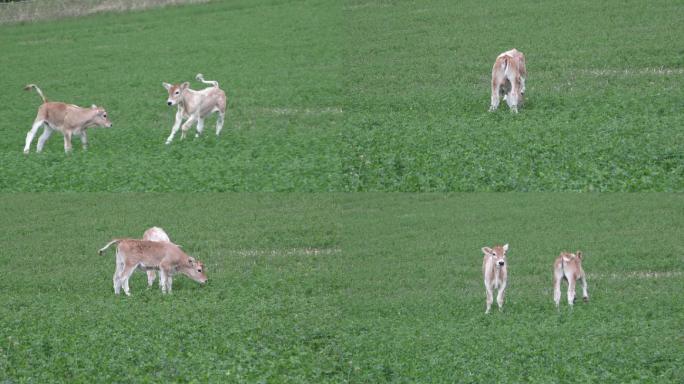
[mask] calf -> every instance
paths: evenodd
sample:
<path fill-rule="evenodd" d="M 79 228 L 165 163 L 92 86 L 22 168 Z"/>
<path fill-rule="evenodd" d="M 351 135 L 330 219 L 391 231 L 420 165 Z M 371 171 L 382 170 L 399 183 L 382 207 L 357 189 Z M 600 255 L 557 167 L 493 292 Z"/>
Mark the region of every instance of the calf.
<path fill-rule="evenodd" d="M 192 124 L 196 122 L 196 137 L 202 133 L 204 125 L 204 119 L 210 114 L 216 112 L 219 114 L 216 125 L 216 135 L 218 136 L 223 126 L 226 106 L 226 96 L 224 91 L 220 89 L 217 81 L 205 81 L 202 74 L 197 74 L 196 79 L 212 86 L 202 90 L 196 91 L 189 88 L 189 83 L 185 82 L 181 84 L 171 84 L 163 82 L 162 85 L 168 92 L 167 105 L 172 106 L 177 105 L 177 110 L 173 127 L 171 133 L 167 139 L 165 144 L 170 144 L 179 128 L 182 128 L 181 139 L 185 138 L 187 132 Z M 181 125 L 183 118 L 187 119 L 185 123 Z"/>
<path fill-rule="evenodd" d="M 142 239 L 148 241 L 171 242 L 169 237 L 165 231 L 161 228 L 157 227 L 151 227 L 144 232 Z M 152 269 L 146 271 L 148 280 L 148 285 L 150 288 L 153 284 L 156 277 L 156 272 Z"/>
<path fill-rule="evenodd" d="M 584 301 L 588 302 L 589 298 L 588 294 L 586 276 L 582 266 L 583 255 L 581 251 L 577 251 L 575 254 L 563 252 L 557 257 L 554 263 L 554 301 L 558 309 L 561 296 L 561 281 L 565 279 L 568 283 L 567 294 L 568 303 L 572 308 L 575 298 L 575 288 L 577 279 L 581 279 L 582 283 Z"/>
<path fill-rule="evenodd" d="M 485 247 L 481 248 L 484 254 L 483 263 L 484 284 L 486 289 L 486 313 L 489 313 L 493 300 L 493 289 L 498 289 L 497 302 L 500 311 L 504 303 L 504 297 L 507 284 L 507 261 L 506 257 L 509 245 L 506 244 L 502 246 L 496 246 L 493 248 Z"/>
<path fill-rule="evenodd" d="M 44 130 L 38 141 L 37 148 L 37 152 L 41 152 L 46 141 L 50 136 L 54 130 L 59 130 L 64 136 L 64 143 L 65 153 L 72 150 L 71 139 L 74 134 L 81 137 L 83 149 L 87 149 L 87 138 L 86 129 L 95 126 L 110 128 L 112 124 L 108 118 L 105 109 L 94 105 L 90 108 L 82 108 L 76 105 L 59 102 L 49 102 L 45 97 L 40 89 L 34 84 L 28 84 L 24 89 L 28 91 L 34 88 L 41 98 L 43 102 L 38 110 L 37 115 L 31 128 L 27 135 L 24 149 L 24 153 L 28 155 L 31 142 L 39 128 L 44 125 Z"/>
<path fill-rule="evenodd" d="M 512 49 L 501 54 L 497 57 L 492 70 L 491 97 L 491 103 L 489 111 L 493 112 L 497 109 L 502 95 L 510 108 L 514 113 L 518 113 L 518 107 L 524 103 L 525 81 L 527 75 L 524 54 L 516 49 Z"/>
<path fill-rule="evenodd" d="M 115 294 L 119 295 L 122 285 L 126 295 L 130 295 L 128 280 L 137 267 L 143 270 L 159 270 L 160 278 L 160 286 L 163 293 L 172 293 L 172 278 L 175 273 L 179 272 L 202 284 L 207 281 L 203 263 L 187 255 L 176 245 L 171 243 L 130 239 L 114 239 L 99 250 L 99 254 L 103 254 L 112 244 L 117 244 L 116 257 L 116 267 L 113 280 Z"/>

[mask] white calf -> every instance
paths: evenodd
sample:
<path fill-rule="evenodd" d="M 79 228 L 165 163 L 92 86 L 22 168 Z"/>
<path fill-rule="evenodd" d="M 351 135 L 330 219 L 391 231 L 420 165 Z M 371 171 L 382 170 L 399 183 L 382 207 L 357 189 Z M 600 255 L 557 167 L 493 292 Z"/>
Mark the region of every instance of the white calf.
<path fill-rule="evenodd" d="M 484 284 L 486 289 L 486 313 L 489 313 L 493 300 L 493 289 L 498 289 L 497 302 L 500 311 L 504 303 L 504 297 L 507 284 L 507 261 L 506 257 L 508 248 L 508 244 L 505 245 L 492 248 L 486 247 L 481 248 L 484 254 L 483 263 Z"/>
<path fill-rule="evenodd" d="M 181 139 L 185 138 L 187 132 L 193 123 L 197 123 L 196 128 L 197 132 L 196 137 L 202 133 L 204 125 L 204 119 L 210 114 L 216 112 L 219 114 L 216 125 L 216 135 L 218 136 L 223 126 L 226 107 L 226 96 L 224 91 L 220 89 L 217 81 L 205 81 L 202 74 L 197 74 L 196 79 L 204 83 L 213 86 L 197 91 L 193 90 L 189 88 L 189 83 L 176 84 L 162 83 L 163 86 L 168 92 L 167 104 L 170 106 L 177 105 L 177 110 L 175 118 L 175 122 L 170 135 L 166 140 L 166 144 L 170 144 L 181 125 L 183 118 L 188 119 L 182 126 Z"/>
<path fill-rule="evenodd" d="M 491 100 L 490 111 L 495 111 L 498 107 L 502 95 L 510 108 L 514 113 L 518 113 L 518 107 L 524 103 L 525 81 L 527 75 L 525 63 L 525 58 L 522 52 L 512 49 L 501 54 L 497 57 L 492 69 Z"/>

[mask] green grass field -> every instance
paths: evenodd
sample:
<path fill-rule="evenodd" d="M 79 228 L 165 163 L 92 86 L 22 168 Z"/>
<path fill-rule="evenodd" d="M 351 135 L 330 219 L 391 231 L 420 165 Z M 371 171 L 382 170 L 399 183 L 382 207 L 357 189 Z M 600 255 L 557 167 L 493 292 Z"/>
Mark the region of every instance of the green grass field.
<path fill-rule="evenodd" d="M 401 0 L 224 0 L 200 4 L 0 26 L 0 264 L 0 383 L 92 382 L 443 383 L 684 383 L 683 251 L 684 203 L 684 52 L 683 6 L 677 0 L 577 2 Z M 152 225 L 163 227 L 187 252 L 205 262 L 210 283 L 203 287 L 184 277 L 175 278 L 172 296 L 146 287 L 146 275 L 136 272 L 131 281 L 131 298 L 113 294 L 114 254 L 98 255 L 97 250 L 114 237 L 138 237 Z M 21 91 L 26 83 L 37 83 L 51 100 L 106 107 L 115 127 L 90 130 L 88 152 L 74 139 L 74 153 L 64 155 L 62 137 L 55 133 L 42 153 L 21 153 L 39 102 L 37 94 Z M 213 135 L 214 118 L 208 119 L 203 136 L 165 145 L 175 114 L 160 83 L 191 81 L 198 72 L 220 83 L 229 97 L 226 123 L 220 138 Z M 504 107 L 488 114 L 491 64 L 499 53 L 515 46 L 527 55 L 527 103 L 517 116 Z M 551 264 L 560 251 L 584 250 L 591 302 L 556 310 L 552 301 Z M 481 246 L 509 243 L 509 287 L 504 311 L 485 315 Z"/>
<path fill-rule="evenodd" d="M 662 194 L 325 194 L 22 194 L 2 195 L 0 223 L 0 290 L 0 382 L 460 382 L 681 382 L 683 377 L 681 285 L 684 281 L 680 232 L 684 221 L 682 196 Z M 162 296 L 157 287 L 147 290 L 145 274 L 136 271 L 131 280 L 132 297 L 116 297 L 112 291 L 113 252 L 101 257 L 96 251 L 114 236 L 139 236 L 150 225 L 161 225 L 185 250 L 206 262 L 209 283 L 203 287 L 184 277 L 176 277 L 172 296 Z M 563 249 L 585 251 L 591 302 L 577 304 L 572 312 L 564 304 L 558 313 L 552 304 L 551 263 Z M 481 279 L 481 246 L 509 242 L 509 286 L 504 311 L 484 316 L 484 288 Z"/>
<path fill-rule="evenodd" d="M 234 0 L 124 14 L 104 14 L 81 18 L 0 26 L 1 103 L 3 110 L 0 161 L 3 165 L 2 191 L 633 191 L 681 191 L 684 170 L 682 152 L 684 54 L 682 8 L 678 1 L 617 1 L 566 3 L 447 1 L 272 1 Z M 87 106 L 93 103 L 107 107 L 115 128 L 93 130 L 88 154 L 77 148 L 71 156 L 64 156 L 59 134 L 50 139 L 44 154 L 22 155 L 24 140 L 40 101 L 37 96 L 20 90 L 27 83 L 37 83 L 49 98 Z M 165 94 L 160 82 L 192 80 L 197 71 L 219 81 L 229 95 L 228 119 L 221 138 L 211 134 L 212 118 L 202 139 L 162 145 L 173 123 L 174 111 L 164 104 Z M 529 72 L 527 103 L 521 115 L 513 116 L 504 108 L 493 114 L 488 113 L 490 68 L 497 54 L 514 46 L 526 53 Z"/>

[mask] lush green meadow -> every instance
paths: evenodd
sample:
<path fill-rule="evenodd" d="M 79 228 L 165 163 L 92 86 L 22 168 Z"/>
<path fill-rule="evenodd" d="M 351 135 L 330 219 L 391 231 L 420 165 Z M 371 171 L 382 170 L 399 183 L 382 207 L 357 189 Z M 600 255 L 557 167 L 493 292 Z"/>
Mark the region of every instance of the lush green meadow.
<path fill-rule="evenodd" d="M 0 264 L 0 383 L 67 382 L 358 382 L 521 382 L 684 383 L 683 300 L 684 154 L 684 33 L 682 5 L 675 0 L 576 2 L 405 0 L 224 0 L 201 4 L 0 26 Z M 114 252 L 99 257 L 96 251 L 113 237 L 138 237 L 150 226 L 162 226 L 187 252 L 205 262 L 210 282 L 203 287 L 184 277 L 175 278 L 172 296 L 147 288 L 145 274 L 136 272 L 131 283 L 132 297 L 115 297 L 112 287 Z M 40 103 L 37 95 L 20 90 L 27 83 L 37 83 L 51 100 L 106 107 L 115 127 L 90 130 L 88 152 L 74 139 L 74 152 L 65 156 L 59 133 L 50 138 L 43 153 L 22 154 L 25 137 Z M 164 144 L 175 118 L 161 83 L 191 81 L 198 72 L 220 83 L 229 97 L 226 123 L 220 138 L 213 134 L 215 118 L 208 119 L 203 136 Z M 505 107 L 488 114 L 490 68 L 497 54 L 514 46 L 527 54 L 527 103 L 517 116 Z M 556 311 L 552 302 L 551 263 L 561 250 L 584 250 L 591 302 Z M 504 311 L 485 316 L 481 246 L 510 243 L 508 292 Z M 567 191 L 629 191 L 674 193 L 571 193 Z"/>
<path fill-rule="evenodd" d="M 433 1 L 354 1 L 345 8 L 345 33 L 350 43 L 345 47 L 345 90 L 348 95 L 344 133 L 348 147 L 343 153 L 345 184 L 350 190 L 407 191 L 590 191 L 681 190 L 684 167 L 683 147 L 684 53 L 682 7 L 679 1 L 544 1 L 500 1 L 494 2 L 437 0 Z M 528 76 L 525 107 L 519 115 L 511 115 L 504 104 L 496 113 L 488 114 L 491 65 L 499 53 L 514 47 L 526 53 Z"/>
<path fill-rule="evenodd" d="M 95 15 L 76 19 L 0 25 L 1 109 L 0 161 L 3 165 L 0 191 L 581 191 L 681 191 L 684 169 L 682 153 L 684 54 L 682 8 L 678 1 L 531 2 L 421 1 L 232 0 L 130 13 Z M 93 103 L 107 107 L 115 127 L 91 131 L 89 152 L 76 148 L 71 156 L 64 156 L 60 135 L 52 136 L 43 154 L 22 155 L 25 136 L 40 102 L 37 96 L 20 90 L 27 83 L 37 83 L 49 98 L 87 106 Z M 213 118 L 208 121 L 204 137 L 163 145 L 173 123 L 174 109 L 167 107 L 161 82 L 192 80 L 197 71 L 219 81 L 229 96 L 229 115 L 221 137 L 212 136 Z M 514 46 L 526 53 L 529 73 L 527 103 L 521 114 L 514 116 L 504 108 L 488 114 L 490 70 L 495 55 Z"/>
<path fill-rule="evenodd" d="M 3 167 L 0 190 L 21 191 L 325 191 L 340 188 L 339 153 L 336 149 L 342 109 L 340 103 L 340 50 L 340 10 L 334 3 L 323 1 L 290 2 L 241 0 L 202 5 L 173 7 L 126 14 L 105 14 L 82 18 L 0 26 L 0 67 L 12 76 L 0 77 L 2 110 L 0 158 Z M 37 83 L 49 99 L 88 106 L 94 103 L 106 107 L 114 125 L 112 129 L 93 129 L 89 135 L 90 145 L 87 153 L 82 152 L 77 137 L 72 156 L 64 156 L 62 138 L 57 134 L 49 140 L 42 154 L 35 154 L 35 142 L 29 157 L 22 154 L 25 138 L 41 101 L 36 94 L 21 91 L 26 83 Z M 214 136 L 215 117 L 208 119 L 203 137 L 194 140 L 194 128 L 188 140 L 163 145 L 173 125 L 175 109 L 166 105 L 167 94 L 161 83 L 189 81 L 195 90 L 203 86 L 193 78 L 200 71 L 206 79 L 217 80 L 228 95 L 228 112 L 221 137 Z"/>
<path fill-rule="evenodd" d="M 18 194 L 1 196 L 0 230 L 0 382 L 278 382 L 681 382 L 684 377 L 681 286 L 684 282 L 681 231 L 684 221 L 684 199 L 679 195 L 655 194 L 531 194 L 254 194 Z M 205 261 L 210 283 L 203 287 L 182 276 L 175 279 L 173 295 L 163 297 L 157 287 L 147 290 L 145 274 L 136 272 L 131 281 L 132 297 L 116 297 L 112 292 L 113 252 L 101 257 L 96 251 L 114 236 L 139 236 L 150 225 L 160 225 L 191 254 Z M 556 311 L 552 302 L 551 262 L 563 250 L 584 250 L 591 302 Z M 481 279 L 481 246 L 510 242 L 508 291 L 504 311 L 484 316 L 484 288 Z"/>

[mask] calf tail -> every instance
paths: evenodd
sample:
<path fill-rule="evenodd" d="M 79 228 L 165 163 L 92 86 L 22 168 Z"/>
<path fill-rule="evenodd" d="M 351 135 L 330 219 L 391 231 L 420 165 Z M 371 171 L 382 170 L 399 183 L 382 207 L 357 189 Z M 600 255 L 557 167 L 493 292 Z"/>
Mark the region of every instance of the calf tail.
<path fill-rule="evenodd" d="M 217 81 L 207 80 L 204 79 L 202 74 L 200 73 L 199 72 L 196 76 L 196 80 L 200 81 L 203 83 L 211 85 L 215 87 L 219 87 L 219 83 Z"/>
<path fill-rule="evenodd" d="M 29 84 L 24 87 L 24 90 L 29 91 L 34 88 L 39 95 L 44 103 L 45 103 L 48 101 L 40 89 L 36 84 Z"/>
<path fill-rule="evenodd" d="M 509 64 L 509 58 L 508 56 L 504 56 L 502 61 L 501 68 L 503 73 L 505 73 L 508 68 Z"/>
<path fill-rule="evenodd" d="M 102 248 L 98 251 L 98 254 L 101 255 L 113 244 L 118 243 L 123 239 L 114 239 L 108 243 Z"/>

